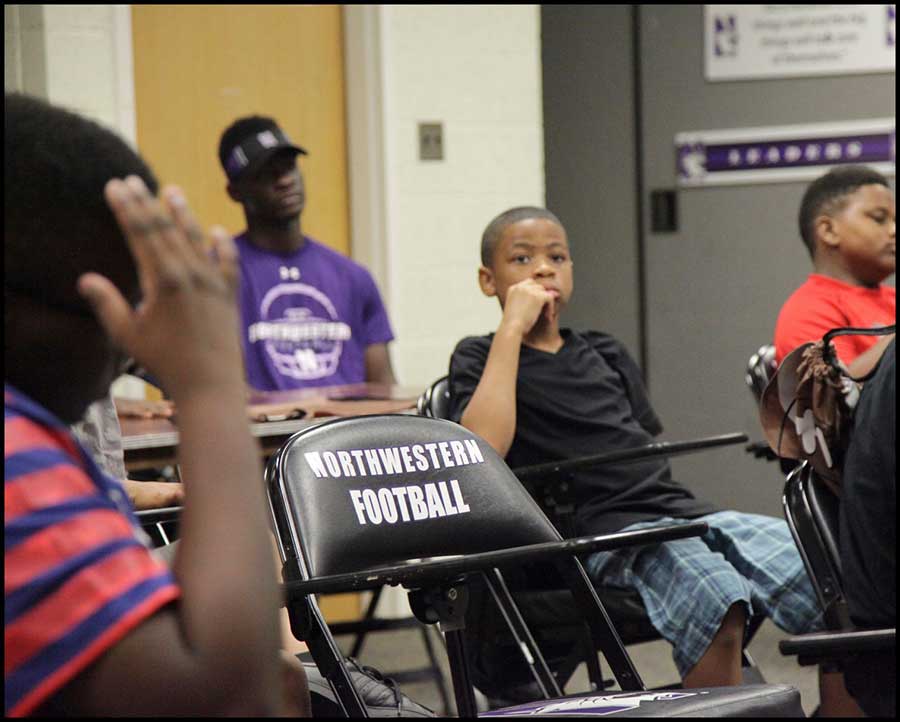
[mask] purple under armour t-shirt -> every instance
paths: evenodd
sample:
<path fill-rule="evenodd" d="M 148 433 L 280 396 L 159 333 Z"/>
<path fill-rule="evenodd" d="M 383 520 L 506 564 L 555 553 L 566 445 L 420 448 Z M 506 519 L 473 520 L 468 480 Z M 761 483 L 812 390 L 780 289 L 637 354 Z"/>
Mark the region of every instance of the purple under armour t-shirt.
<path fill-rule="evenodd" d="M 393 333 L 378 290 L 368 270 L 354 261 L 306 236 L 304 245 L 296 252 L 285 254 L 260 249 L 248 240 L 245 232 L 234 239 L 238 249 L 241 276 L 239 294 L 242 324 L 242 341 L 247 381 L 255 389 L 269 391 L 365 382 L 364 352 L 367 346 L 392 341 Z"/>

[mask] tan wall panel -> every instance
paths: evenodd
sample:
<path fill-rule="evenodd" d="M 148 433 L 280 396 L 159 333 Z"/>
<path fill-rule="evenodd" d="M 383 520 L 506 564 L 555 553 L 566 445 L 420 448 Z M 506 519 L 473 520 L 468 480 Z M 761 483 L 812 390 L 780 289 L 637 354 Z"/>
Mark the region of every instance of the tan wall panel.
<path fill-rule="evenodd" d="M 307 203 L 302 218 L 304 231 L 327 245 L 350 255 L 342 27 L 340 6 L 249 6 L 131 5 L 138 147 L 151 163 L 161 183 L 176 183 L 184 189 L 204 227 L 218 222 L 235 234 L 245 227 L 244 211 L 227 196 L 225 177 L 218 160 L 218 143 L 222 132 L 235 118 L 254 113 L 274 117 L 293 140 L 310 152 L 299 161 L 306 181 Z M 322 613 L 331 621 L 359 617 L 359 594 L 326 596 L 322 600 Z"/>
<path fill-rule="evenodd" d="M 350 255 L 341 6 L 254 6 L 132 5 L 132 17 L 138 146 L 153 166 L 161 182 L 181 185 L 205 226 L 220 222 L 232 233 L 244 229 L 243 209 L 228 198 L 217 154 L 220 133 L 237 117 L 254 113 L 275 117 L 291 138 L 310 152 L 299 162 L 307 184 L 307 205 L 302 218 L 304 231 L 329 246 Z"/>

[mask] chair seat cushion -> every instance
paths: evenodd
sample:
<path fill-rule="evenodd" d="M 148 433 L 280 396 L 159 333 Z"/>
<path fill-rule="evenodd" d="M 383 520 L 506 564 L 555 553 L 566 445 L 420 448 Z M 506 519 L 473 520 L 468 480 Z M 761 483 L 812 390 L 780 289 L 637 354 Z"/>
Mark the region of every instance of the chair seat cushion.
<path fill-rule="evenodd" d="M 579 716 L 680 717 L 804 717 L 798 690 L 793 686 L 764 684 L 734 687 L 663 691 L 623 692 L 600 695 L 592 694 L 581 696 L 538 701 L 483 713 L 479 717 L 526 716 Z"/>

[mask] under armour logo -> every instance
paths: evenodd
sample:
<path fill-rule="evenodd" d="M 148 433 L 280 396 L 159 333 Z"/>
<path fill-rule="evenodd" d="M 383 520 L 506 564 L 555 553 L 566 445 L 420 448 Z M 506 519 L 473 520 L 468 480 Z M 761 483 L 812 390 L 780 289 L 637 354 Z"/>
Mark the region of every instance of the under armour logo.
<path fill-rule="evenodd" d="M 279 269 L 279 273 L 281 280 L 299 280 L 301 275 L 299 269 L 296 267 L 291 267 L 281 266 Z"/>

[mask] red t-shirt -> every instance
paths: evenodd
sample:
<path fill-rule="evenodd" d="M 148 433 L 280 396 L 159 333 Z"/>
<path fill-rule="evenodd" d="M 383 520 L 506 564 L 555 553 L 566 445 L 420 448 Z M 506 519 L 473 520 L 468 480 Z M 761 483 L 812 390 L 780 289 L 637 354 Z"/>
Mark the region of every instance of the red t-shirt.
<path fill-rule="evenodd" d="M 896 317 L 895 288 L 883 285 L 873 288 L 856 286 L 825 276 L 813 273 L 786 301 L 780 312 L 776 323 L 774 341 L 776 349 L 776 360 L 779 364 L 787 354 L 804 343 L 819 340 L 832 328 L 848 326 L 869 328 L 894 324 Z M 844 364 L 848 364 L 878 341 L 878 336 L 853 336 L 839 336 L 832 340 L 838 356 Z"/>
<path fill-rule="evenodd" d="M 151 553 L 119 482 L 102 473 L 60 420 L 32 400 L 5 383 L 4 459 L 4 602 L 4 704 L 6 717 L 28 716 L 158 610 L 179 597 L 180 591 L 169 568 Z"/>

